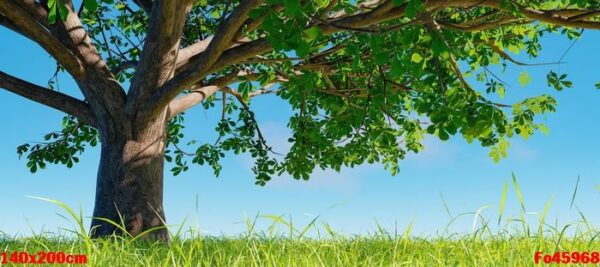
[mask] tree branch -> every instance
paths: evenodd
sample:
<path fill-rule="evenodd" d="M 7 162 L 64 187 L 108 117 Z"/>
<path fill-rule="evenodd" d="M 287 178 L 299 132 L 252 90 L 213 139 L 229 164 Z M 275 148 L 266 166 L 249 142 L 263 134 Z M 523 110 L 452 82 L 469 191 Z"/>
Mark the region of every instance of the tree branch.
<path fill-rule="evenodd" d="M 21 35 L 32 40 L 35 40 L 30 36 L 29 36 L 23 32 L 20 31 L 18 27 L 7 18 L 0 13 L 0 25 Z"/>
<path fill-rule="evenodd" d="M 88 104 L 82 101 L 72 97 L 28 82 L 9 75 L 1 71 L 0 72 L 0 87 L 8 91 L 26 98 L 28 99 L 63 112 L 76 117 L 85 123 L 91 126 L 96 126 L 96 119 Z"/>
<path fill-rule="evenodd" d="M 14 0 L 2 0 L 0 3 L 0 12 L 17 28 L 19 33 L 22 33 L 25 37 L 30 38 L 40 45 L 68 71 L 74 76 L 81 76 L 84 72 L 83 66 L 80 60 L 62 43 L 49 32 L 36 20 L 32 20 L 30 13 L 23 9 L 20 5 L 15 3 Z"/>
<path fill-rule="evenodd" d="M 115 76 L 124 71 L 130 68 L 134 68 L 137 67 L 138 63 L 138 61 L 136 61 L 128 60 L 119 65 L 111 70 L 111 71 Z"/>
<path fill-rule="evenodd" d="M 151 105 L 162 106 L 181 92 L 209 74 L 214 73 L 232 65 L 238 64 L 255 56 L 273 50 L 271 46 L 264 37 L 227 49 L 228 45 L 215 45 L 219 50 L 211 51 L 211 46 L 222 42 L 211 40 L 210 45 L 202 52 L 190 58 L 183 71 L 157 91 L 150 101 Z M 369 26 L 394 19 L 401 18 L 404 14 L 407 4 L 393 7 L 389 1 L 373 1 L 378 5 L 368 11 L 346 16 L 335 16 L 325 22 L 318 24 L 323 34 L 329 35 L 349 29 L 364 29 Z M 520 10 L 526 18 L 562 26 L 590 28 L 600 28 L 600 22 L 592 21 L 586 21 L 579 19 L 570 21 L 564 14 L 582 15 L 586 18 L 596 14 L 595 12 L 585 13 L 580 10 L 576 12 L 567 10 L 538 10 L 521 6 Z M 430 0 L 425 2 L 425 10 L 429 11 L 449 7 L 462 7 L 467 8 L 475 6 L 490 7 L 501 11 L 501 0 Z M 484 30 L 491 25 L 479 25 Z M 237 19 L 238 25 L 242 25 L 242 19 Z M 223 53 L 213 53 L 219 51 L 223 49 Z"/>
<path fill-rule="evenodd" d="M 254 75 L 241 70 L 240 72 L 228 74 L 214 80 L 207 84 L 197 84 L 190 89 L 190 93 L 179 97 L 173 100 L 169 104 L 169 117 L 171 118 L 191 108 L 200 103 L 220 90 L 230 84 L 238 81 L 238 78 L 245 77 L 251 80 Z"/>
<path fill-rule="evenodd" d="M 37 22 L 46 27 L 48 26 L 48 13 L 45 5 L 47 1 L 38 1 L 41 3 L 37 3 L 39 2 L 35 0 L 14 0 L 20 5 L 29 13 L 31 17 L 35 19 Z"/>
<path fill-rule="evenodd" d="M 198 85 L 191 88 L 190 93 L 175 99 L 169 103 L 168 109 L 168 113 L 169 119 L 174 117 L 183 112 L 184 112 L 200 103 L 214 94 L 221 88 L 217 85 L 201 86 Z"/>
<path fill-rule="evenodd" d="M 205 76 L 211 68 L 212 65 L 219 60 L 219 58 L 230 45 L 240 29 L 246 21 L 251 10 L 259 6 L 264 0 L 246 0 L 241 2 L 238 6 L 218 28 L 210 43 L 204 52 L 200 54 L 196 61 L 186 69 L 176 75 L 174 78 L 159 89 L 150 100 L 150 105 L 147 107 L 152 110 L 159 110 L 166 105 L 179 94 L 184 90 L 191 87 Z"/>
<path fill-rule="evenodd" d="M 68 13 L 65 20 L 60 19 L 54 24 L 49 26 L 53 34 L 57 38 L 70 49 L 81 62 L 85 71 L 82 75 L 73 75 L 90 107 L 94 112 L 98 120 L 99 126 L 116 125 L 120 128 L 124 129 L 128 129 L 128 122 L 123 106 L 125 102 L 125 92 L 108 67 L 101 55 L 96 48 L 78 16 L 71 1 L 65 1 Z"/>
<path fill-rule="evenodd" d="M 521 6 L 520 5 L 520 10 L 526 17 L 537 20 L 547 23 L 562 26 L 579 28 L 596 29 L 600 29 L 600 22 L 595 21 L 577 20 L 570 20 L 569 18 L 554 14 L 550 11 L 537 10 Z M 596 16 L 599 14 L 592 14 Z"/>
<path fill-rule="evenodd" d="M 151 89 L 160 87 L 168 80 L 172 78 L 175 72 L 175 64 L 178 52 L 184 24 L 188 13 L 192 6 L 191 0 L 172 0 L 170 1 L 155 1 L 152 10 L 150 24 L 140 61 L 138 65 L 127 96 L 126 112 L 129 114 L 135 114 L 139 103 L 144 101 L 147 96 L 152 93 Z"/>
<path fill-rule="evenodd" d="M 190 60 L 195 56 L 205 51 L 214 36 L 210 36 L 189 46 L 180 50 L 178 55 L 177 62 L 177 69 L 179 69 L 183 66 L 189 63 Z M 251 32 L 259 28 L 262 23 L 266 17 L 266 14 L 264 14 L 259 17 L 254 19 L 248 19 L 240 29 L 236 35 L 234 39 L 234 43 L 232 47 L 239 46 L 238 42 L 247 42 L 252 41 L 247 38 L 243 38 L 243 30 L 244 28 L 247 32 Z M 275 6 L 270 8 L 276 11 L 280 11 L 283 10 L 283 6 Z"/>

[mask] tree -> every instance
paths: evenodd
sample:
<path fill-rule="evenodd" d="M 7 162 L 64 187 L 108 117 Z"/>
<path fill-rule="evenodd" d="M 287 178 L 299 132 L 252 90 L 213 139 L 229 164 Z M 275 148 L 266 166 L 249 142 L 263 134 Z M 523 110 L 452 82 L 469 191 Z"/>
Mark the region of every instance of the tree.
<path fill-rule="evenodd" d="M 405 0 L 337 1 L 242 0 L 238 1 L 190 0 L 85 0 L 77 6 L 69 0 L 1 0 L 0 5 L 0 24 L 39 44 L 57 63 L 57 71 L 70 73 L 85 99 L 78 99 L 52 89 L 53 83 L 44 88 L 0 71 L 0 88 L 66 113 L 62 129 L 45 135 L 46 143 L 18 146 L 18 155 L 27 155 L 27 166 L 33 173 L 51 163 L 72 166 L 86 147 L 100 144 L 101 155 L 91 233 L 96 237 L 123 233 L 104 219 L 124 222 L 127 232 L 134 236 L 157 227 L 146 238 L 156 240 L 168 240 L 162 201 L 165 160 L 172 163 L 175 176 L 188 169 L 188 158 L 193 164 L 210 165 L 217 176 L 221 169 L 219 162 L 227 153 L 249 153 L 255 160 L 256 185 L 265 185 L 273 175 L 288 173 L 297 179 L 307 179 L 315 167 L 330 169 L 380 162 L 395 175 L 400 161 L 408 151 L 417 152 L 423 148 L 420 142 L 427 133 L 446 141 L 451 135 L 460 135 L 470 142 L 477 140 L 491 150 L 490 154 L 496 161 L 505 156 L 509 138 L 516 134 L 526 137 L 546 127 L 535 121 L 536 115 L 554 111 L 557 102 L 549 95 L 534 96 L 512 104 L 498 104 L 507 87 L 494 71 L 512 65 L 526 65 L 512 56 L 522 51 L 535 58 L 541 49 L 540 39 L 544 34 L 557 33 L 572 39 L 578 38 L 583 29 L 600 29 L 600 2 L 580 0 L 527 1 L 521 0 Z M 282 156 L 269 147 L 251 110 L 251 99 L 266 94 L 274 94 L 291 105 L 295 113 L 289 120 L 291 150 Z M 215 129 L 219 136 L 216 142 L 206 140 L 192 153 L 183 150 L 184 112 L 195 106 L 223 109 L 220 122 Z M 572 86 L 564 74 L 549 72 L 548 85 L 558 90 Z M 481 83 L 477 88 L 468 83 L 468 75 L 474 75 Z M 530 78 L 524 73 L 519 80 L 526 84 Z M 193 140 L 184 149 L 195 145 Z"/>

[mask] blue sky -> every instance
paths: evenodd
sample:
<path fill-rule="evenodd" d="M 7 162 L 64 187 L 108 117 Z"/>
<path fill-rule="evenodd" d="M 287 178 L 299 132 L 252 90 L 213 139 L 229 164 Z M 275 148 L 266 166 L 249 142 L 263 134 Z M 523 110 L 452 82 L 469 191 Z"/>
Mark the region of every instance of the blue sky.
<path fill-rule="evenodd" d="M 600 33 L 588 31 L 563 60 L 568 62 L 559 66 L 511 67 L 501 77 L 512 85 L 504 102 L 545 93 L 553 94 L 559 102 L 558 111 L 541 119 L 549 126 L 549 136 L 537 134 L 527 141 L 517 138 L 513 139 L 508 158 L 496 164 L 487 155 L 489 151 L 476 144 L 468 144 L 458 136 L 444 142 L 429 138 L 425 141 L 426 150 L 417 155 L 411 155 L 402 162 L 400 175 L 392 176 L 379 165 L 368 165 L 336 173 L 332 171 L 317 171 L 308 182 L 294 180 L 287 176 L 277 178 L 265 187 L 256 187 L 250 169 L 252 162 L 249 157 L 227 157 L 223 162 L 224 170 L 219 178 L 214 177 L 210 168 L 195 166 L 188 172 L 176 177 L 166 171 L 165 200 L 166 217 L 170 224 L 181 224 L 187 215 L 206 234 L 236 234 L 245 230 L 245 225 L 240 223 L 246 216 L 253 217 L 258 213 L 284 215 L 300 225 L 319 215 L 338 231 L 348 234 L 358 234 L 374 230 L 377 221 L 388 229 L 403 228 L 414 221 L 413 234 L 432 235 L 450 222 L 439 194 L 444 196 L 451 213 L 473 212 L 484 205 L 491 205 L 482 214 L 489 218 L 496 216 L 503 183 L 515 172 L 519 180 L 528 211 L 541 211 L 548 200 L 555 194 L 556 198 L 548 216 L 552 221 L 571 222 L 578 219 L 577 210 L 568 208 L 577 176 L 582 175 L 576 204 L 593 224 L 600 225 L 600 193 L 595 187 L 600 181 L 600 143 L 597 138 L 600 128 L 600 91 L 593 87 L 600 79 L 598 70 Z M 75 208 L 81 208 L 85 216 L 91 216 L 99 150 L 90 148 L 72 170 L 62 166 L 51 166 L 36 174 L 30 174 L 23 161 L 17 158 L 16 147 L 26 142 L 41 141 L 45 133 L 59 129 L 62 115 L 58 112 L 0 90 L 0 114 L 2 129 L 0 133 L 0 203 L 0 231 L 12 235 L 26 235 L 43 230 L 55 232 L 61 227 L 70 228 L 71 224 L 56 213 L 64 214 L 58 207 L 25 196 L 38 196 L 60 200 Z M 31 42 L 5 29 L 0 27 L 0 70 L 43 86 L 55 70 L 54 63 L 43 50 Z M 290 110 L 286 103 L 274 96 L 263 96 L 252 104 L 270 145 L 285 151 L 289 132 L 285 127 Z M 190 137 L 209 142 L 214 141 L 213 128 L 217 117 L 214 112 L 196 109 L 188 113 L 186 133 Z M 549 36 L 543 40 L 544 48 L 536 62 L 556 62 L 572 43 L 565 38 Z M 576 86 L 559 93 L 547 88 L 545 76 L 550 69 L 560 73 L 567 73 Z M 80 95 L 72 81 L 64 73 L 60 78 L 60 91 L 76 96 Z M 451 231 L 470 231 L 473 218 L 472 214 L 456 222 Z M 511 185 L 506 214 L 517 215 L 519 207 Z M 518 78 L 521 71 L 528 71 L 534 81 L 524 88 L 519 85 Z"/>

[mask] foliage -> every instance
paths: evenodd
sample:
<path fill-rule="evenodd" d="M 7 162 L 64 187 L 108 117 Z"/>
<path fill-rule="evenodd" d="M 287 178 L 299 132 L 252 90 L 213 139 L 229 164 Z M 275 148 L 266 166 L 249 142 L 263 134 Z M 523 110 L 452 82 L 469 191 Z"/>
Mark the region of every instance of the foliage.
<path fill-rule="evenodd" d="M 79 162 L 78 155 L 83 153 L 88 145 L 94 147 L 98 144 L 99 140 L 97 130 L 78 121 L 74 117 L 68 116 L 63 119 L 62 130 L 44 135 L 45 142 L 32 145 L 30 144 L 23 144 L 17 148 L 17 152 L 20 158 L 27 153 L 27 166 L 32 173 L 45 168 L 47 163 L 64 165 L 70 168 Z"/>
<path fill-rule="evenodd" d="M 537 120 L 538 116 L 556 111 L 557 101 L 548 93 L 507 104 L 497 103 L 507 95 L 507 83 L 497 78 L 509 65 L 519 63 L 512 56 L 523 54 L 522 58 L 537 58 L 542 49 L 541 38 L 548 34 L 560 34 L 571 40 L 579 39 L 581 30 L 525 20 L 520 8 L 550 9 L 599 8 L 595 1 L 504 1 L 500 12 L 490 7 L 474 6 L 470 8 L 452 7 L 426 12 L 423 0 L 393 0 L 394 5 L 405 7 L 404 16 L 392 19 L 374 27 L 348 28 L 332 34 L 324 33 L 321 27 L 305 25 L 321 25 L 320 13 L 357 12 L 365 1 L 302 1 L 270 0 L 250 13 L 251 19 L 264 18 L 257 30 L 250 29 L 244 34 L 252 41 L 264 36 L 273 50 L 261 56 L 221 70 L 205 78 L 207 84 L 223 75 L 244 70 L 259 74 L 256 80 L 239 80 L 233 93 L 223 93 L 223 100 L 211 96 L 202 105 L 207 109 L 218 108 L 218 100 L 222 101 L 223 116 L 215 129 L 219 136 L 216 142 L 199 142 L 191 138 L 182 149 L 184 116 L 178 116 L 169 123 L 169 148 L 165 157 L 175 165 L 171 170 L 175 176 L 189 169 L 188 163 L 211 166 L 217 176 L 221 169 L 220 160 L 228 154 L 247 153 L 255 159 L 256 184 L 264 185 L 275 175 L 289 173 L 296 179 L 308 179 L 315 168 L 340 170 L 344 166 L 351 167 L 366 163 L 380 163 L 393 174 L 398 173 L 400 162 L 407 153 L 416 153 L 423 149 L 421 142 L 429 134 L 445 141 L 455 135 L 490 148 L 490 155 L 496 162 L 507 155 L 508 139 L 516 135 L 527 138 L 539 130 L 547 133 L 547 128 Z M 149 19 L 143 10 L 133 10 L 124 1 L 106 0 L 85 0 L 82 14 L 84 26 L 113 69 L 127 62 L 138 60 Z M 276 79 L 277 96 L 294 108 L 289 121 L 291 149 L 281 156 L 273 152 L 264 136 L 251 108 L 252 95 Z M 185 25 L 181 47 L 185 47 L 214 34 L 223 18 L 239 1 L 220 1 L 205 0 L 196 2 Z M 83 152 L 82 143 L 98 140 L 91 132 L 75 131 L 58 146 L 19 147 L 19 155 L 31 150 L 28 166 L 32 172 L 44 167 L 44 162 L 65 163 L 69 166 L 75 152 Z M 470 25 L 477 20 L 493 24 L 504 13 L 513 13 L 514 21 L 479 30 L 471 31 L 447 25 Z M 548 86 L 559 91 L 573 86 L 566 76 L 553 70 L 546 76 Z M 61 15 L 61 1 L 48 1 L 49 13 Z M 527 86 L 535 78 L 523 71 L 518 79 L 521 86 Z M 118 81 L 125 84 L 133 76 L 130 69 L 117 74 Z M 56 16 L 50 15 L 50 23 L 56 22 Z M 190 146 L 194 149 L 191 153 L 183 151 Z M 62 132 L 69 132 L 68 125 Z"/>

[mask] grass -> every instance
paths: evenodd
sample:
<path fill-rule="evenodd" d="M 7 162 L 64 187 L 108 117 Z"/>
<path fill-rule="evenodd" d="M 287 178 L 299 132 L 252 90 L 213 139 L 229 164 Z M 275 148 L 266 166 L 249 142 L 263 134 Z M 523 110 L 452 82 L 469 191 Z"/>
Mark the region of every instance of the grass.
<path fill-rule="evenodd" d="M 23 238 L 0 237 L 0 252 L 25 251 L 32 253 L 43 251 L 62 251 L 67 254 L 85 254 L 90 266 L 533 266 L 535 252 L 540 251 L 547 255 L 556 252 L 600 252 L 600 232 L 580 213 L 580 220 L 563 226 L 551 225 L 544 221 L 553 201 L 549 200 L 542 212 L 538 213 L 536 226 L 526 220 L 526 207 L 515 176 L 512 181 L 522 213 L 515 217 L 505 216 L 504 212 L 509 182 L 503 188 L 497 218 L 485 218 L 480 214 L 484 207 L 475 212 L 452 216 L 444 200 L 444 206 L 451 218 L 448 227 L 463 216 L 471 216 L 475 218 L 472 232 L 463 234 L 449 234 L 446 228 L 438 237 L 414 237 L 411 232 L 412 224 L 402 230 L 387 231 L 378 223 L 371 234 L 359 236 L 348 236 L 336 232 L 326 223 L 316 218 L 303 227 L 295 226 L 280 216 L 265 215 L 246 220 L 247 232 L 235 237 L 203 236 L 195 228 L 185 231 L 181 228 L 174 232 L 172 244 L 148 243 L 138 238 L 128 237 L 116 237 L 92 241 L 87 235 L 80 215 L 60 201 L 44 199 L 65 209 L 76 225 L 72 237 L 56 236 L 46 234 Z M 273 223 L 264 231 L 256 231 L 257 220 L 267 220 Z M 572 202 L 577 192 L 577 183 Z"/>
<path fill-rule="evenodd" d="M 366 237 L 342 238 L 327 240 L 298 240 L 283 238 L 253 237 L 226 238 L 222 237 L 209 237 L 176 241 L 169 246 L 154 244 L 130 243 L 124 240 L 119 241 L 109 240 L 94 241 L 93 252 L 87 255 L 91 265 L 98 266 L 521 266 L 532 265 L 535 251 L 552 252 L 557 247 L 556 239 L 549 238 L 540 243 L 538 238 L 508 237 L 491 238 L 484 240 L 470 236 L 464 236 L 456 239 L 424 239 L 412 238 L 408 240 Z M 44 250 L 63 251 L 69 254 L 87 254 L 86 245 L 74 240 L 66 240 L 59 238 L 32 238 L 15 241 L 3 241 L 3 248 L 8 251 L 14 250 L 35 252 Z M 568 240 L 561 240 L 560 251 L 600 251 L 600 244 L 596 242 L 591 244 L 582 239 Z"/>

